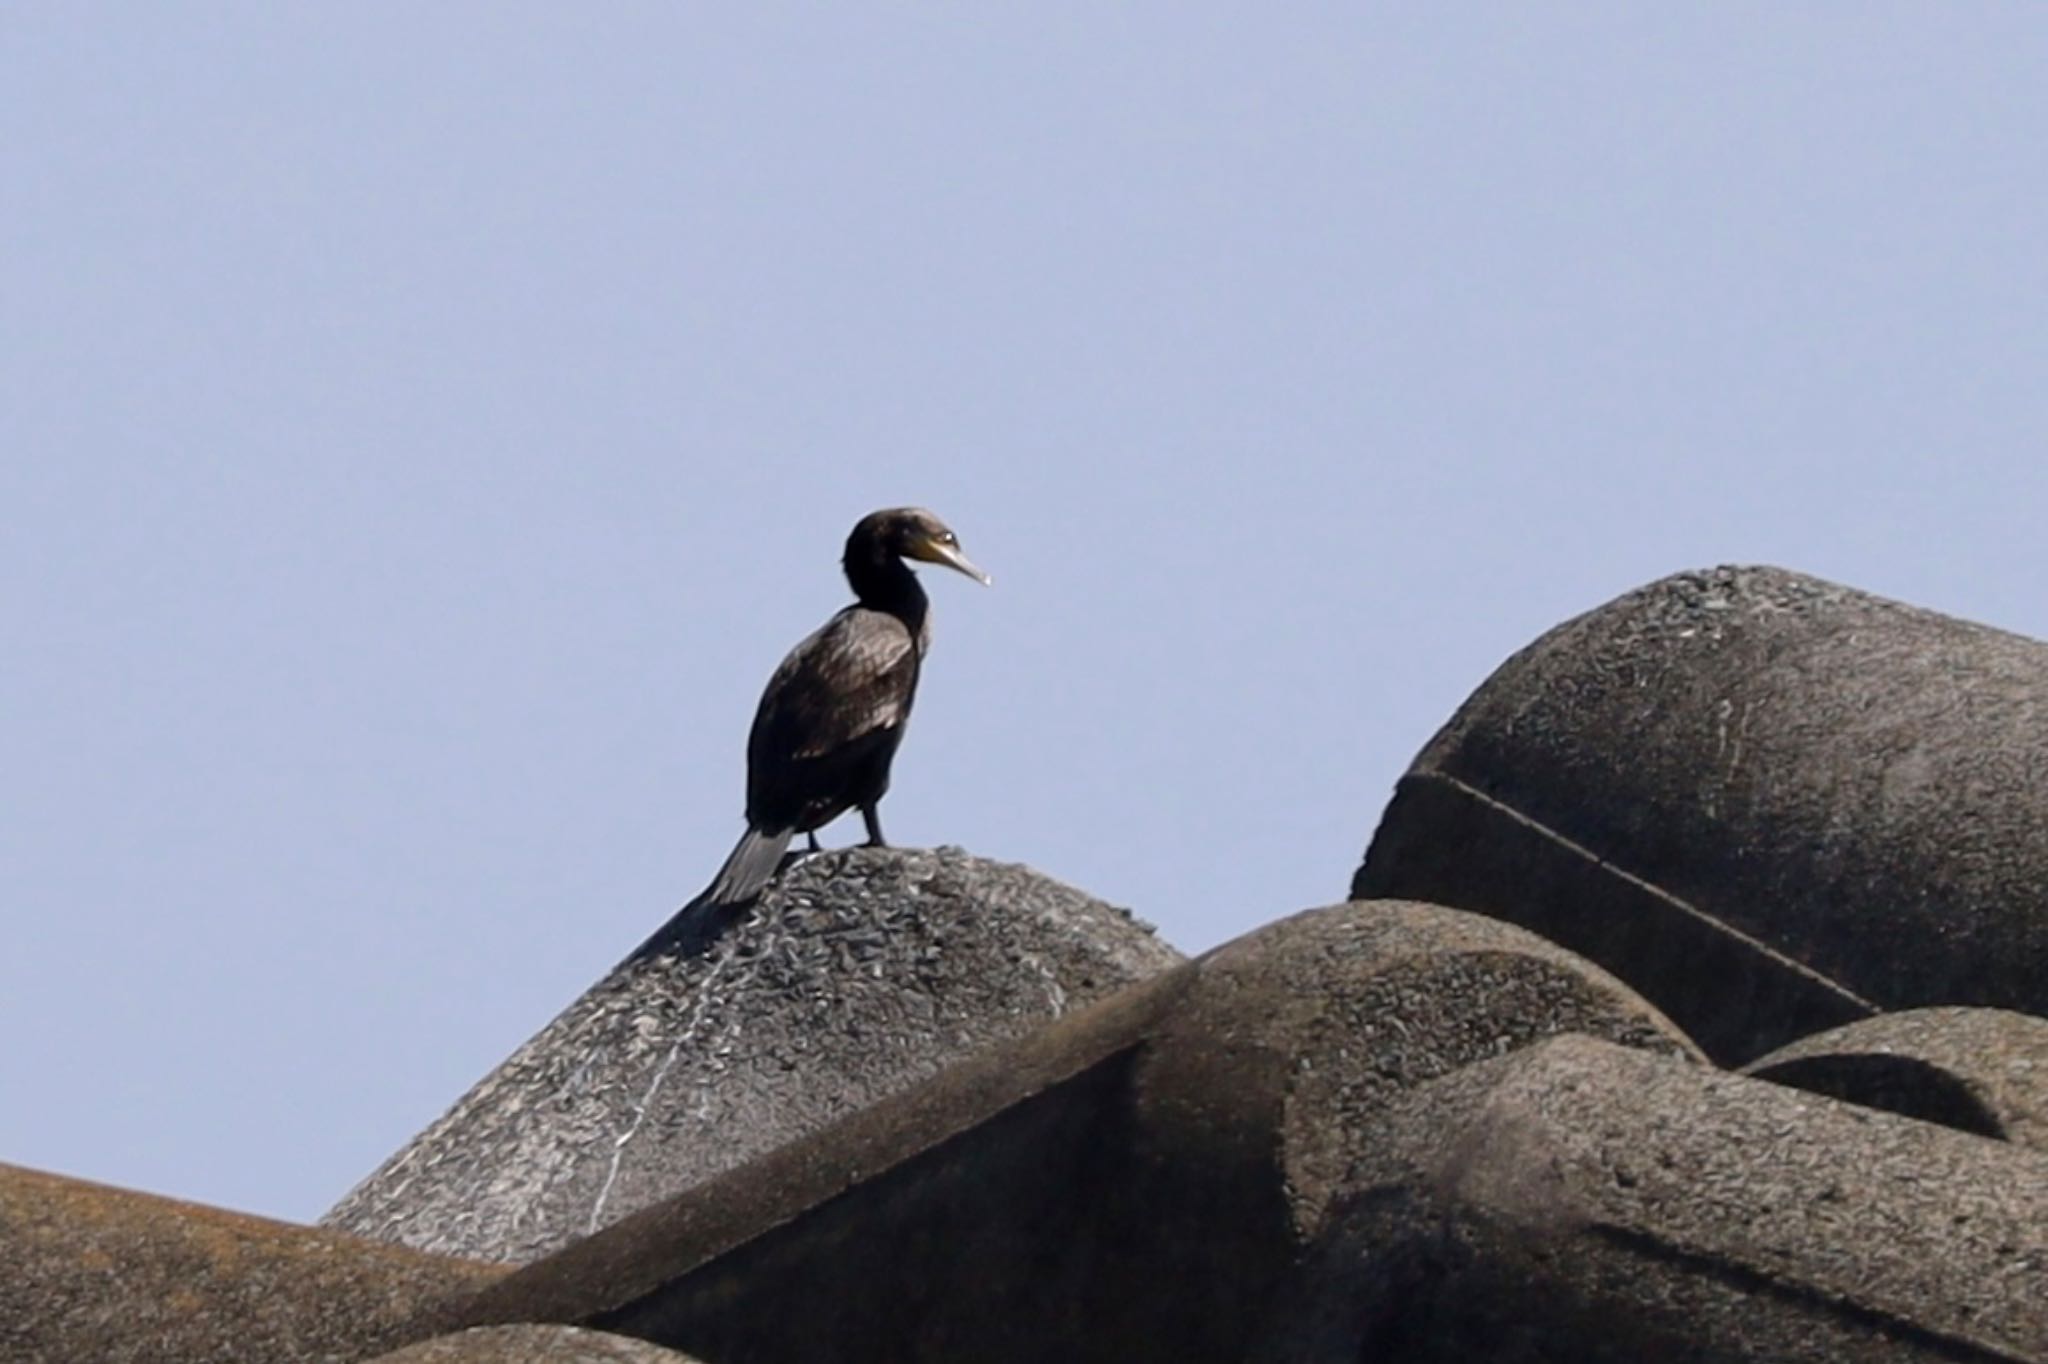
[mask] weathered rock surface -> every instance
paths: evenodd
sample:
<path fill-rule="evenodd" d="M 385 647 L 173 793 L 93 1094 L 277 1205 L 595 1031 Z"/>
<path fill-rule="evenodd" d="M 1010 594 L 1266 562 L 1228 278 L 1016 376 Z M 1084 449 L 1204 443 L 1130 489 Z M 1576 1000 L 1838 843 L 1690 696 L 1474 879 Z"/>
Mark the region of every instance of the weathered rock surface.
<path fill-rule="evenodd" d="M 1512 926 L 1430 905 L 1352 904 L 1295 916 L 983 1055 L 525 1268 L 479 1295 L 466 1321 L 575 1321 L 722 1360 L 1239 1360 L 1254 1342 L 1384 1113 L 1411 1087 L 1561 1030 L 1603 1034 L 1686 1058 L 1691 1045 L 1626 987 L 1593 966 Z"/>
<path fill-rule="evenodd" d="M 635 1339 L 575 1327 L 553 1326 L 511 1326 L 490 1328 L 477 1328 L 428 1340 L 387 1355 L 380 1355 L 372 1364 L 694 1364 L 690 1357 Z"/>
<path fill-rule="evenodd" d="M 1808 1033 L 1893 1008 L 1966 1003 L 2048 1014 L 2048 920 L 2039 896 L 2048 879 L 2048 645 L 1774 568 L 1726 568 L 1665 578 L 1556 628 L 1501 666 L 1419 755 L 1382 820 L 1352 893 L 1430 899 L 1518 922 L 1601 963 L 1643 992 L 1725 1063 L 1742 1063 Z"/>
<path fill-rule="evenodd" d="M 202 1364 L 249 1360 L 273 1364 L 358 1359 L 420 1333 L 413 1324 L 504 1273 L 501 1267 L 439 1258 L 334 1232 L 299 1227 L 0 1164 L 0 1360 L 12 1364 Z"/>
<path fill-rule="evenodd" d="M 1308 1364 L 1390 1358 L 1420 1364 L 1455 1361 L 1798 1361 L 2048 1361 L 2048 1156 L 1582 1037 L 1563 1037 L 1448 1077 L 1406 1098 L 1369 1147 L 1303 1278 L 1303 1294 L 1280 1312 L 1258 1358 Z"/>
<path fill-rule="evenodd" d="M 2048 1151 L 2048 1020 L 2001 1010 L 1938 1007 L 1888 1014 L 1805 1038 L 1755 1061 L 1743 1073 L 1770 1081 Z"/>
<path fill-rule="evenodd" d="M 536 1258 L 932 1075 L 952 1062 L 1182 960 L 1131 916 L 1026 868 L 986 861 L 960 852 L 852 849 L 798 862 L 738 919 L 674 923 L 572 1005 L 328 1213 L 326 1224 L 440 1253 L 519 1263 Z"/>

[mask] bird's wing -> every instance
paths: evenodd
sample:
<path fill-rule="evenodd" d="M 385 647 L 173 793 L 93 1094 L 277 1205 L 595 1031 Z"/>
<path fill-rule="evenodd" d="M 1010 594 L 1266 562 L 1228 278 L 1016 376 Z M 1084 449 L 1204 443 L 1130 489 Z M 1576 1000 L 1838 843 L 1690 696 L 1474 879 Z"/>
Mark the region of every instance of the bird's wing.
<path fill-rule="evenodd" d="M 899 727 L 906 720 L 915 687 L 919 653 L 908 628 L 887 613 L 849 606 L 796 646 L 780 664 L 763 694 L 749 741 L 750 762 L 799 760 L 827 756 L 875 731 Z"/>

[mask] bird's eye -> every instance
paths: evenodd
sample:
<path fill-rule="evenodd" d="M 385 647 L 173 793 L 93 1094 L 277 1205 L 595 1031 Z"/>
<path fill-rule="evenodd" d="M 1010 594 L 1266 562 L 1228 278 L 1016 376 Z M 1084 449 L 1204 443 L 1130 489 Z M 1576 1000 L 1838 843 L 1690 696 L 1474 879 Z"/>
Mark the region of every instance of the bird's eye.
<path fill-rule="evenodd" d="M 957 537 L 954 532 L 947 530 L 941 532 L 936 538 L 939 543 L 950 546 L 957 545 Z"/>

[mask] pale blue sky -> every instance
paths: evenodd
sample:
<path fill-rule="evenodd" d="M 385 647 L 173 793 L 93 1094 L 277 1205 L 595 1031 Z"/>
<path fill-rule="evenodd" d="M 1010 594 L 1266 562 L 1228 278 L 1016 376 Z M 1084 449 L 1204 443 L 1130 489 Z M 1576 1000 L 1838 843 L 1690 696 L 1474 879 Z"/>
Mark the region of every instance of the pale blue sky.
<path fill-rule="evenodd" d="M 1137 910 L 1190 950 L 1341 895 L 1396 775 L 1487 670 L 1556 621 L 1664 572 L 1723 561 L 1776 561 L 2035 635 L 2048 635 L 2040 519 L 2048 478 L 2048 10 L 2033 4 L 917 5 L 17 4 L 0 11 L 0 700 L 0 1158 L 292 1218 L 313 1217 L 702 886 L 739 830 L 744 729 L 780 653 L 843 601 L 838 544 L 866 509 L 918 501 L 945 515 L 997 582 L 933 581 L 938 641 L 884 820 L 893 839 L 1024 861 Z"/>

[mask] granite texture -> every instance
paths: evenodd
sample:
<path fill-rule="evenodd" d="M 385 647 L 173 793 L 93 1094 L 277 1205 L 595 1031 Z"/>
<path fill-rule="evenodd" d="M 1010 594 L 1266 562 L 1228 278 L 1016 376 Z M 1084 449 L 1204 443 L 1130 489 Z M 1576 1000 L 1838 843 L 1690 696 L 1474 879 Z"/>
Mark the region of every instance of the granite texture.
<path fill-rule="evenodd" d="M 1750 1064 L 1743 1071 L 1758 1078 L 2048 1151 L 2048 1019 L 1991 1009 L 1931 1008 L 1888 1014 L 1804 1038 Z"/>
<path fill-rule="evenodd" d="M 1563 1037 L 1450 1076 L 1405 1098 L 1379 1126 L 1299 1280 L 1300 1293 L 1281 1308 L 1255 1359 L 1310 1364 L 1393 1358 L 1411 1364 L 1461 1361 L 1709 1364 L 2048 1361 L 2048 1156 L 1584 1037 Z"/>
<path fill-rule="evenodd" d="M 530 1325 L 477 1328 L 437 1337 L 376 1358 L 371 1364 L 703 1364 L 685 1355 L 627 1337 L 573 1327 Z"/>
<path fill-rule="evenodd" d="M 505 1272 L 501 1267 L 446 1259 L 326 1230 L 306 1228 L 0 1164 L 0 1362 L 7 1364 L 214 1364 L 218 1361 L 264 1361 L 268 1364 L 332 1364 L 356 1360 L 423 1333 L 421 1323 Z"/>
<path fill-rule="evenodd" d="M 2048 1013 L 2048 922 L 2039 894 L 2048 881 L 2048 645 L 1777 568 L 1724 568 L 1663 579 L 1555 628 L 1501 666 L 1424 749 L 1400 784 L 1353 884 L 1353 894 L 1425 898 L 1516 921 L 1603 964 L 1658 1004 L 1724 1064 L 1741 1064 L 1808 1033 L 1887 1010 L 1959 1003 Z"/>
<path fill-rule="evenodd" d="M 530 1261 L 938 1072 L 949 1063 L 1180 961 L 1180 955 L 1127 914 L 1031 870 L 948 850 L 853 849 L 802 859 L 737 916 L 674 922 L 580 998 L 331 1210 L 324 1224 L 440 1253 L 507 1262 Z"/>

